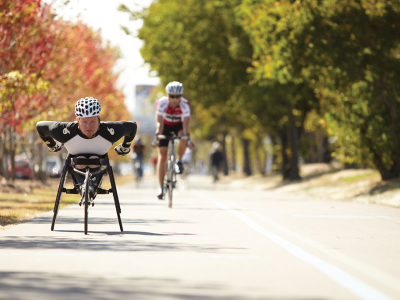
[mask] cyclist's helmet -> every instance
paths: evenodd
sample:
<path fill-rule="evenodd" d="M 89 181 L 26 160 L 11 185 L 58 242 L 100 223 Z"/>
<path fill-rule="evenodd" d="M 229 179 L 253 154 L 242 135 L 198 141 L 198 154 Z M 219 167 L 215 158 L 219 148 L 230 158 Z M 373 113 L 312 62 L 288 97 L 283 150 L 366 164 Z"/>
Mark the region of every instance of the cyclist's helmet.
<path fill-rule="evenodd" d="M 76 105 L 75 106 L 75 115 L 78 117 L 86 118 L 87 117 L 99 116 L 101 111 L 101 107 L 100 104 L 97 99 L 96 99 L 92 97 L 85 97 L 87 98 L 82 98 L 78 100 Z"/>
<path fill-rule="evenodd" d="M 212 145 L 212 146 L 214 149 L 218 149 L 220 145 L 219 142 L 214 142 Z"/>
<path fill-rule="evenodd" d="M 168 83 L 165 89 L 167 94 L 174 95 L 182 95 L 184 90 L 183 87 L 182 83 L 175 81 Z"/>

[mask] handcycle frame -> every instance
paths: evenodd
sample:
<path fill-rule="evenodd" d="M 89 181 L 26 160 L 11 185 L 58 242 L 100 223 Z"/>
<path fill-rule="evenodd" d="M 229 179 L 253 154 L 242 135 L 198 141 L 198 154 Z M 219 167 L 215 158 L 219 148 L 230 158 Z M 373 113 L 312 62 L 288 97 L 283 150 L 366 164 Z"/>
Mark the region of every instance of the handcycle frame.
<path fill-rule="evenodd" d="M 80 206 L 84 203 L 84 233 L 88 234 L 88 211 L 90 205 L 94 206 L 93 200 L 96 198 L 97 194 L 108 194 L 112 192 L 116 209 L 120 230 L 122 233 L 123 229 L 122 222 L 120 217 L 121 209 L 117 192 L 113 171 L 109 161 L 108 154 L 103 155 L 93 154 L 82 154 L 76 155 L 68 154 L 61 176 L 56 199 L 53 211 L 53 218 L 51 228 L 52 232 L 54 230 L 56 219 L 58 214 L 59 208 L 63 193 L 70 194 L 80 194 L 81 196 Z M 110 179 L 111 189 L 102 189 L 101 186 L 104 174 L 108 174 Z M 75 188 L 71 189 L 64 188 L 68 174 L 70 174 Z M 94 169 L 85 166 L 84 172 L 75 168 L 76 165 L 95 165 L 98 166 Z M 95 156 L 97 158 L 88 158 Z"/>
<path fill-rule="evenodd" d="M 164 196 L 166 192 L 167 193 L 168 199 L 168 207 L 172 209 L 173 189 L 174 188 L 175 188 L 177 180 L 176 181 L 175 161 L 176 163 L 175 152 L 175 145 L 174 141 L 178 139 L 188 139 L 188 136 L 178 136 L 174 133 L 172 133 L 168 135 L 158 135 L 157 138 L 159 140 L 163 139 L 167 139 L 171 141 L 171 145 L 170 150 L 168 154 L 167 166 L 166 167 L 166 172 L 164 180 Z"/>

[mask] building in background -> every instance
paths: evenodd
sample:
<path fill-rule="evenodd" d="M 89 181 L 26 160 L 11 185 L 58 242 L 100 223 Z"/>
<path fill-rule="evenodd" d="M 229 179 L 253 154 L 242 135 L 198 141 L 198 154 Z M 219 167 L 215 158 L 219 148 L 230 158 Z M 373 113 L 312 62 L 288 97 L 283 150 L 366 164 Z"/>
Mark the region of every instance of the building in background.
<path fill-rule="evenodd" d="M 155 90 L 156 86 L 152 85 L 136 85 L 135 90 L 135 104 L 132 116 L 132 119 L 137 122 L 138 126 L 138 133 L 142 135 L 143 134 L 154 134 L 156 130 L 155 113 L 154 115 L 156 98 Z"/>

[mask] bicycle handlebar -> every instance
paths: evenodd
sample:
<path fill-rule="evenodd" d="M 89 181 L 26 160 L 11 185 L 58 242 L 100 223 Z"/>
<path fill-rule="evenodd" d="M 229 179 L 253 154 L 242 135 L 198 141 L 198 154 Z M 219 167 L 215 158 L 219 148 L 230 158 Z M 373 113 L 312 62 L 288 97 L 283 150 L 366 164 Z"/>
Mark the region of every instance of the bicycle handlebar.
<path fill-rule="evenodd" d="M 183 136 L 167 135 L 157 135 L 157 139 L 168 139 L 172 140 L 179 139 L 186 139 L 186 140 L 190 137 L 188 136 Z"/>

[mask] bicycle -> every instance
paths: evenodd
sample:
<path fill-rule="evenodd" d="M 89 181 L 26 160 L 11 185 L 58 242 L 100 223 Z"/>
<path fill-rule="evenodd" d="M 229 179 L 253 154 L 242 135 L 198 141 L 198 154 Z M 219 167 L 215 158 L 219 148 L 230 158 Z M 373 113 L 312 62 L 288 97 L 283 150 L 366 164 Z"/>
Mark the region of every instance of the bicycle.
<path fill-rule="evenodd" d="M 174 133 L 170 135 L 158 135 L 157 138 L 159 140 L 163 139 L 167 139 L 171 140 L 171 143 L 168 143 L 171 145 L 169 153 L 168 158 L 166 169 L 167 170 L 165 175 L 164 182 L 164 195 L 167 194 L 168 198 L 168 207 L 172 209 L 173 190 L 176 186 L 176 175 L 177 175 L 175 167 L 176 166 L 175 149 L 174 141 L 178 139 L 188 139 L 188 136 L 176 136 Z"/>
<path fill-rule="evenodd" d="M 110 165 L 108 155 L 84 154 L 74 155 L 68 154 L 61 176 L 60 182 L 54 207 L 53 211 L 54 213 L 51 228 L 53 232 L 59 208 L 62 197 L 62 193 L 71 194 L 80 194 L 81 198 L 78 206 L 84 206 L 84 232 L 86 236 L 88 233 L 88 223 L 89 207 L 94 205 L 94 200 L 98 194 L 108 194 L 112 192 L 116 209 L 120 230 L 122 233 L 123 229 L 122 222 L 120 217 L 121 209 L 117 192 L 112 166 Z M 109 174 L 111 189 L 102 189 L 101 186 L 104 174 Z M 74 185 L 74 189 L 68 189 L 64 187 L 67 178 L 67 174 L 70 174 L 73 180 Z M 96 168 L 85 167 L 84 172 L 75 168 L 76 165 L 95 165 Z M 95 158 L 89 158 L 89 157 L 98 156 Z"/>

